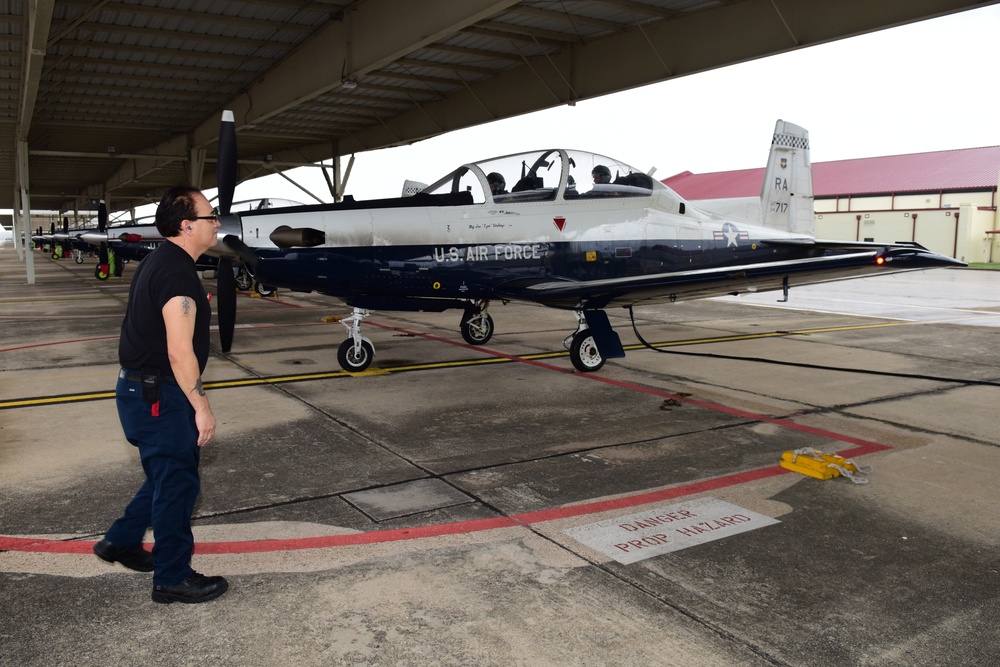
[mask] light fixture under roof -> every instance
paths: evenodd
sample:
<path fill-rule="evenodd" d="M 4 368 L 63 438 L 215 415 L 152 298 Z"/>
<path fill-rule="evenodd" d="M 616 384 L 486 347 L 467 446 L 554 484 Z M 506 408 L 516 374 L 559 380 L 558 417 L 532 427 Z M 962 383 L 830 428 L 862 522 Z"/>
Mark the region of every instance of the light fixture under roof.
<path fill-rule="evenodd" d="M 355 89 L 359 86 L 357 80 L 349 78 L 342 80 L 342 86 L 344 89 L 351 90 Z"/>

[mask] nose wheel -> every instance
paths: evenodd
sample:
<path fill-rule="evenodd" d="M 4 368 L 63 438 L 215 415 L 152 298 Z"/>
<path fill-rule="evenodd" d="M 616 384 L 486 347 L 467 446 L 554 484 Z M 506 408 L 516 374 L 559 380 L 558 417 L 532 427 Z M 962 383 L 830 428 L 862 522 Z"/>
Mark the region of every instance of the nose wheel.
<path fill-rule="evenodd" d="M 345 371 L 357 373 L 366 370 L 374 360 L 374 347 L 371 341 L 361 336 L 360 323 L 372 312 L 364 309 L 356 308 L 351 316 L 340 321 L 347 329 L 349 336 L 340 346 L 337 353 L 338 362 Z"/>
<path fill-rule="evenodd" d="M 374 349 L 372 344 L 366 339 L 362 339 L 359 345 L 356 346 L 353 339 L 348 338 L 340 345 L 337 356 L 340 366 L 345 370 L 349 372 L 361 372 L 367 369 L 371 363 L 374 357 Z"/>

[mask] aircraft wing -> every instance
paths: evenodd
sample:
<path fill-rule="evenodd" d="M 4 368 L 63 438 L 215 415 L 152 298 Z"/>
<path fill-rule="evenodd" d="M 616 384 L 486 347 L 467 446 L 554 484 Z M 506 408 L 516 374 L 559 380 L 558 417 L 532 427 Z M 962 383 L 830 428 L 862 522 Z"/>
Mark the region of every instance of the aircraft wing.
<path fill-rule="evenodd" d="M 502 291 L 505 296 L 532 301 L 555 307 L 576 308 L 603 308 L 610 305 L 625 305 L 705 298 L 725 295 L 782 289 L 786 287 L 832 281 L 882 273 L 888 273 L 936 267 L 965 266 L 963 262 L 927 250 L 917 244 L 862 244 L 866 249 L 859 252 L 829 252 L 822 242 L 805 243 L 801 243 L 826 254 L 777 261 L 585 281 L 549 281 L 525 285 L 509 284 Z M 800 245 L 798 241 L 782 242 L 781 245 Z M 856 244 L 844 244 L 849 248 Z"/>

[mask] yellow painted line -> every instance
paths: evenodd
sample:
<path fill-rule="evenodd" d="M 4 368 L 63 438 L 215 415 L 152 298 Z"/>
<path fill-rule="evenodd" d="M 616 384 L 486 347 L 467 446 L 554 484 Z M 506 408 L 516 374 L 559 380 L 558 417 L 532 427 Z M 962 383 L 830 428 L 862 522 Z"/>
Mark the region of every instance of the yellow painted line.
<path fill-rule="evenodd" d="M 396 373 L 469 367 L 513 362 L 520 359 L 533 361 L 566 357 L 569 353 L 565 351 L 526 355 L 490 356 L 485 358 L 427 363 L 385 368 L 372 368 L 360 373 L 353 373 L 342 370 L 301 374 L 204 382 L 204 389 L 227 389 L 344 378 L 388 375 Z M 651 344 L 655 348 L 717 343 L 810 334 L 902 326 L 916 323 L 910 322 L 885 323 L 773 332 L 724 336 L 657 343 Z M 79 394 L 6 400 L 0 402 L 0 410 L 14 408 L 33 407 L 112 399 L 116 396 L 114 390 Z M 639 344 L 624 346 L 628 350 L 642 350 L 645 346 Z"/>
<path fill-rule="evenodd" d="M 16 399 L 7 401 L 0 401 L 0 409 L 23 407 L 32 407 L 44 405 L 63 404 L 68 403 L 110 399 L 115 397 L 115 391 L 108 392 L 100 392 L 36 398 Z"/>

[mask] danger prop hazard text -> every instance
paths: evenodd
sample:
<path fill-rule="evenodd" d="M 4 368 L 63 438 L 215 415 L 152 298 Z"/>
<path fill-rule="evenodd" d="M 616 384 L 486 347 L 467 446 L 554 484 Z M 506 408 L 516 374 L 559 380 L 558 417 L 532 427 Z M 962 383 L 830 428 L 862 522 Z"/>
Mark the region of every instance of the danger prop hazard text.
<path fill-rule="evenodd" d="M 686 537 L 692 537 L 751 521 L 751 517 L 740 513 L 701 521 L 697 521 L 699 515 L 687 510 L 676 511 L 643 518 L 633 522 L 619 524 L 620 528 L 627 532 L 634 532 L 649 528 L 653 528 L 680 521 L 687 521 L 684 525 L 675 526 L 672 531 L 673 535 L 665 533 L 658 533 L 614 545 L 618 549 L 627 552 L 633 549 L 639 549 L 666 544 L 670 539 L 678 539 L 677 536 Z M 698 523 L 690 523 L 691 519 Z"/>
<path fill-rule="evenodd" d="M 578 541 L 622 563 L 631 563 L 653 556 L 678 550 L 778 523 L 777 520 L 711 497 L 704 497 L 680 504 L 568 529 L 564 531 Z"/>

